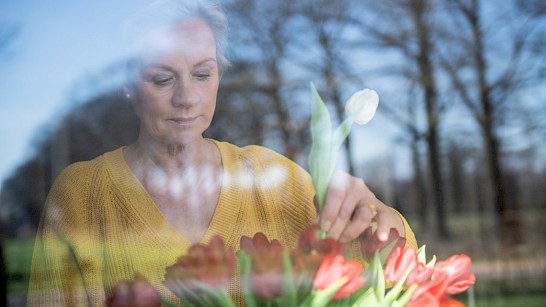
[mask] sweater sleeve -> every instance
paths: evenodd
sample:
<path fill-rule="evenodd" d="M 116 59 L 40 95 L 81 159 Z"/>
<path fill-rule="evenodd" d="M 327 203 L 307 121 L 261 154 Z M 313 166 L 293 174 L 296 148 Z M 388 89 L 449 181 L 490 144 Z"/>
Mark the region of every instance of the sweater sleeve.
<path fill-rule="evenodd" d="M 404 236 L 406 240 L 406 243 L 405 248 L 412 248 L 416 250 L 418 249 L 418 246 L 417 241 L 415 235 L 406 219 L 405 218 L 400 212 L 393 208 L 391 209 L 394 211 L 398 214 L 402 221 L 404 225 Z"/>
<path fill-rule="evenodd" d="M 94 263 L 88 263 L 89 268 L 85 267 L 87 260 L 82 260 L 81 251 L 77 251 L 80 247 L 96 244 L 96 240 L 92 239 L 88 228 L 89 222 L 85 220 L 86 210 L 86 187 L 85 168 L 81 168 L 82 162 L 68 167 L 58 177 L 48 195 L 36 237 L 31 267 L 27 306 L 88 306 L 92 305 L 88 295 L 88 290 L 92 289 L 92 285 L 85 285 L 82 276 L 82 270 L 87 270 L 94 266 Z M 90 255 L 86 259 L 98 259 Z"/>

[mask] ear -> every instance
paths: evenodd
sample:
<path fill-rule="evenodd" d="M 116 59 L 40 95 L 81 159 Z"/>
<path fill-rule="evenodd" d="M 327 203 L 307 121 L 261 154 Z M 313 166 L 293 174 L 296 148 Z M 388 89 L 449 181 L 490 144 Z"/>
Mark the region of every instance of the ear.
<path fill-rule="evenodd" d="M 128 85 L 124 85 L 126 86 L 123 86 L 123 90 L 124 96 L 126 100 L 131 101 L 133 97 L 133 92 Z"/>
<path fill-rule="evenodd" d="M 135 89 L 136 85 L 135 83 L 136 77 L 136 73 L 137 61 L 134 59 L 129 59 L 126 63 L 125 70 L 126 68 L 125 75 L 125 79 L 123 83 L 123 94 L 125 98 L 125 99 L 130 100 L 129 101 L 133 99 L 135 95 Z"/>

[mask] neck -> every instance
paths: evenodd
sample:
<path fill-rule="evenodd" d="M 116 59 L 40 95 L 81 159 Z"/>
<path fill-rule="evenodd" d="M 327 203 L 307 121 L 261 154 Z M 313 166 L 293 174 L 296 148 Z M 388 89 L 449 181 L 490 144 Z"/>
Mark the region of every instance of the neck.
<path fill-rule="evenodd" d="M 179 173 L 186 170 L 206 165 L 214 162 L 213 144 L 202 137 L 184 142 L 176 143 L 170 143 L 157 141 L 144 135 L 140 135 L 137 141 L 128 147 L 126 155 L 127 159 L 133 162 L 140 167 L 159 169 L 166 173 Z"/>

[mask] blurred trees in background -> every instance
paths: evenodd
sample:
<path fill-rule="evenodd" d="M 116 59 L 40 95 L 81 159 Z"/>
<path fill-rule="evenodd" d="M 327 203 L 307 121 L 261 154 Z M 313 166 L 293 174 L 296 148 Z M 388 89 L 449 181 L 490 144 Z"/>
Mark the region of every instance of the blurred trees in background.
<path fill-rule="evenodd" d="M 411 92 L 420 96 L 421 106 L 413 99 L 408 101 L 401 111 L 395 112 L 393 108 L 386 108 L 402 120 L 398 122 L 406 127 L 412 138 L 412 151 L 416 180 L 422 181 L 423 177 L 416 147 L 418 142 L 425 141 L 430 175 L 430 196 L 435 214 L 435 231 L 441 239 L 449 239 L 449 234 L 446 223 L 446 210 L 443 171 L 443 166 L 441 162 L 440 131 L 441 117 L 444 109 L 440 102 L 435 59 L 436 45 L 438 37 L 438 21 L 433 13 L 440 9 L 436 1 L 420 0 L 389 0 L 380 2 L 367 0 L 365 8 L 375 14 L 369 17 L 370 12 L 362 11 L 367 18 L 362 18 L 363 31 L 368 34 L 364 42 L 380 49 L 394 49 L 399 55 L 403 61 L 401 66 L 387 74 L 400 74 L 410 86 Z M 418 128 L 414 112 L 421 112 L 425 115 L 423 128 Z M 423 202 L 420 212 L 424 218 L 428 202 Z M 418 183 L 420 198 L 424 201 L 422 183 Z"/>
<path fill-rule="evenodd" d="M 419 218 L 415 229 L 433 233 L 442 241 L 451 237 L 447 214 L 454 213 L 494 211 L 500 231 L 492 236 L 508 244 L 520 244 L 517 210 L 525 208 L 546 209 L 543 191 L 546 186 L 546 167 L 544 163 L 546 128 L 542 118 L 546 113 L 544 83 L 546 72 L 546 14 L 544 1 L 524 0 L 503 1 L 455 0 L 305 1 L 301 0 L 268 1 L 224 0 L 230 21 L 231 67 L 222 78 L 215 119 L 206 136 L 242 145 L 261 144 L 279 151 L 305 167 L 310 140 L 308 128 L 310 111 L 309 81 L 314 82 L 338 121 L 343 115 L 344 101 L 357 89 L 372 87 L 382 96 L 378 112 L 399 128 L 392 142 L 393 148 L 404 147 L 409 156 L 411 176 L 390 176 L 387 181 L 393 188 L 392 205 Z M 35 145 L 35 154 L 2 183 L 0 195 L 0 227 L 3 233 L 13 236 L 31 235 L 38 223 L 42 206 L 54 178 L 68 163 L 90 159 L 104 152 L 132 142 L 138 133 L 138 123 L 129 102 L 123 99 L 120 83 L 117 90 L 99 91 L 84 102 L 75 104 L 55 126 L 41 134 Z M 360 174 L 366 166 L 367 182 L 380 198 L 384 198 L 377 168 L 359 164 L 359 151 L 374 140 L 362 140 L 352 136 L 345 146 L 346 163 L 350 171 Z M 393 151 L 381 158 L 398 160 Z"/>

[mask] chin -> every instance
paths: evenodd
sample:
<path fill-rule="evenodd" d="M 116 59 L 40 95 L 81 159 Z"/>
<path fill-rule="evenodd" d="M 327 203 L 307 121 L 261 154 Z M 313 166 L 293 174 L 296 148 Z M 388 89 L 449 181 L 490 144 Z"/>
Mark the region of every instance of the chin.
<path fill-rule="evenodd" d="M 203 136 L 201 132 L 201 134 L 195 133 L 178 133 L 178 134 L 170 136 L 167 140 L 169 144 L 185 145 L 193 142 L 198 141 L 203 139 Z"/>

